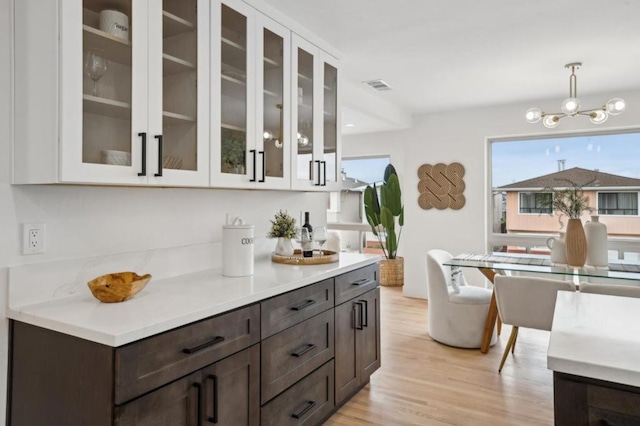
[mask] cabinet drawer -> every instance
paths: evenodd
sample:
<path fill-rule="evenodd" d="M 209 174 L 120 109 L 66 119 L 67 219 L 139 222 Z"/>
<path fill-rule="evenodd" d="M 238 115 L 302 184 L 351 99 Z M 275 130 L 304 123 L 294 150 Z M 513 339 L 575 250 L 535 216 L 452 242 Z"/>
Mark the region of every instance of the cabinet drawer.
<path fill-rule="evenodd" d="M 340 275 L 335 278 L 335 304 L 338 305 L 362 294 L 378 286 L 378 279 L 379 275 L 378 268 L 378 264 L 374 264 Z"/>
<path fill-rule="evenodd" d="M 261 426 L 275 425 L 280 426 L 305 424 L 314 425 L 325 419 L 334 408 L 334 364 L 332 360 L 321 367 L 283 393 L 261 409 Z"/>
<path fill-rule="evenodd" d="M 262 340 L 276 333 L 314 316 L 334 306 L 333 278 L 327 280 L 272 298 L 261 303 L 262 316 L 261 318 Z"/>
<path fill-rule="evenodd" d="M 621 413 L 626 415 L 633 416 L 635 420 L 640 420 L 640 393 L 627 392 L 622 390 L 607 388 L 590 384 L 587 387 L 588 404 L 591 418 L 592 412 L 596 412 L 600 410 L 604 412 L 617 413 Z M 624 423 L 611 421 L 610 424 L 626 424 Z"/>
<path fill-rule="evenodd" d="M 312 371 L 330 359 L 334 356 L 334 313 L 332 309 L 277 334 L 263 341 L 261 347 L 261 400 L 263 404 Z"/>
<path fill-rule="evenodd" d="M 151 337 L 117 349 L 115 359 L 115 403 L 119 404 L 158 387 L 241 350 L 259 341 L 259 332 L 260 308 L 258 304 L 227 313 Z"/>

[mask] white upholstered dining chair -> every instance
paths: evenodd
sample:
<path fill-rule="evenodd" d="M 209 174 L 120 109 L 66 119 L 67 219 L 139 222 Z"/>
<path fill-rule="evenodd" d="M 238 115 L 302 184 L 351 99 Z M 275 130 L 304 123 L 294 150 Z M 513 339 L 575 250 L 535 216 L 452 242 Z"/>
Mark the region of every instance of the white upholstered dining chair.
<path fill-rule="evenodd" d="M 609 295 L 627 297 L 631 297 L 640 298 L 640 286 L 636 285 L 601 284 L 597 284 L 585 282 L 580 282 L 580 293 L 592 293 Z"/>
<path fill-rule="evenodd" d="M 461 270 L 453 278 L 451 267 L 442 264 L 454 256 L 443 250 L 430 250 L 427 254 L 428 300 L 428 328 L 430 336 L 436 341 L 451 346 L 465 348 L 480 348 L 492 294 L 491 290 L 479 287 L 466 285 Z M 495 344 L 497 338 L 495 330 L 491 340 L 491 345 Z"/>
<path fill-rule="evenodd" d="M 575 291 L 575 287 L 572 282 L 533 277 L 503 276 L 497 275 L 494 280 L 497 305 L 500 316 L 504 324 L 512 325 L 512 331 L 504 351 L 498 371 L 501 372 L 509 352 L 514 353 L 519 327 L 522 327 L 550 331 L 553 319 L 557 294 L 558 290 L 567 291 Z"/>

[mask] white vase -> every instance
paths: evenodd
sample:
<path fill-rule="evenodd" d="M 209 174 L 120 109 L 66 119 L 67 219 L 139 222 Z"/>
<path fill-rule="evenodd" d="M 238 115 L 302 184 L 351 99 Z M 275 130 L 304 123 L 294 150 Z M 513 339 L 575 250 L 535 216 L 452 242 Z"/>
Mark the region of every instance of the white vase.
<path fill-rule="evenodd" d="M 294 252 L 292 241 L 290 238 L 278 237 L 276 246 L 275 250 L 275 254 L 282 256 L 293 256 Z"/>
<path fill-rule="evenodd" d="M 587 221 L 584 227 L 587 243 L 587 255 L 586 264 L 593 266 L 608 266 L 608 254 L 607 231 L 607 226 L 603 223 L 599 222 L 599 216 L 593 215 L 591 217 L 592 221 Z"/>

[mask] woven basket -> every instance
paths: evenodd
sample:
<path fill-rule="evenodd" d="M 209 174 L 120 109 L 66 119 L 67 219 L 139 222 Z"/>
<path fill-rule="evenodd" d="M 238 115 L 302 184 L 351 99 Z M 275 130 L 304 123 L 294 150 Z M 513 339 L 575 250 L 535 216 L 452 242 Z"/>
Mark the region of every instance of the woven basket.
<path fill-rule="evenodd" d="M 385 286 L 397 287 L 398 286 L 403 286 L 404 282 L 404 257 L 397 257 L 394 259 L 384 259 L 380 261 L 380 285 Z"/>

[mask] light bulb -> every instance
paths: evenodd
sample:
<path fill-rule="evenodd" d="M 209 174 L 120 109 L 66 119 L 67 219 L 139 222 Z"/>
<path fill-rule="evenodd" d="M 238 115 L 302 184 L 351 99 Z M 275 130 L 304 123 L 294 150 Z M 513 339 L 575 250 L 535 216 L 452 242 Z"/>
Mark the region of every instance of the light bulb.
<path fill-rule="evenodd" d="M 302 146 L 307 146 L 309 142 L 309 138 L 303 134 L 299 133 L 297 133 L 297 140 L 299 145 Z"/>
<path fill-rule="evenodd" d="M 568 115 L 574 115 L 578 112 L 580 105 L 579 100 L 576 98 L 566 98 L 562 103 L 561 107 L 562 111 Z"/>
<path fill-rule="evenodd" d="M 598 111 L 594 111 L 589 114 L 590 120 L 592 123 L 597 124 L 601 124 L 605 122 L 608 118 L 609 114 L 605 111 L 601 110 L 596 110 Z"/>
<path fill-rule="evenodd" d="M 527 122 L 532 123 L 536 123 L 540 121 L 542 112 L 539 108 L 531 108 L 526 111 L 526 115 L 525 115 Z"/>
<path fill-rule="evenodd" d="M 548 115 L 544 117 L 543 121 L 543 125 L 547 128 L 554 128 L 558 126 L 560 118 L 556 115 Z"/>
<path fill-rule="evenodd" d="M 617 115 L 621 113 L 625 110 L 626 106 L 625 101 L 622 99 L 618 98 L 614 98 L 610 100 L 609 100 L 606 105 L 606 110 L 609 114 L 613 115 Z"/>
<path fill-rule="evenodd" d="M 272 140 L 273 139 L 273 135 L 270 131 L 266 130 L 265 130 L 263 134 L 263 142 L 268 142 Z"/>
<path fill-rule="evenodd" d="M 278 139 L 275 139 L 274 142 L 275 147 L 281 149 L 283 146 L 283 142 Z"/>

